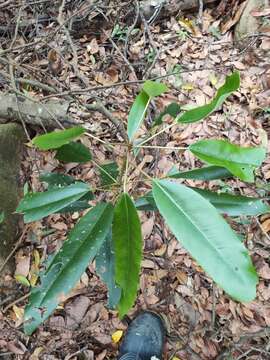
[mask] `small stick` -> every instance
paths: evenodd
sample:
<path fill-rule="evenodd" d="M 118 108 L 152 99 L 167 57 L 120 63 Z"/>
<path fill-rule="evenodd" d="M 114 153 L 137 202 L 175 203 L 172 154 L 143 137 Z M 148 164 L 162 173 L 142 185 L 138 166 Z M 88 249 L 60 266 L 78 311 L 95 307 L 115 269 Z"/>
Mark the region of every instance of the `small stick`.
<path fill-rule="evenodd" d="M 0 273 L 2 272 L 5 266 L 16 251 L 22 242 L 23 239 L 28 229 L 28 226 L 26 226 L 23 231 L 22 234 L 15 245 L 14 249 L 11 252 L 8 256 L 4 261 L 4 262 L 0 268 Z"/>

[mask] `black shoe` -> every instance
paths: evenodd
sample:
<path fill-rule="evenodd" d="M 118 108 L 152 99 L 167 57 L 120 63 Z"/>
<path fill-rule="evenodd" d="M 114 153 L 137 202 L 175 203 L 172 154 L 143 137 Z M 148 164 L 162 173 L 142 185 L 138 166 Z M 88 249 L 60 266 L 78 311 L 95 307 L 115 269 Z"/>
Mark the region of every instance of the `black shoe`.
<path fill-rule="evenodd" d="M 161 318 L 157 314 L 147 311 L 138 315 L 132 322 L 129 326 L 126 334 L 121 345 L 118 360 L 151 360 L 151 356 L 153 360 L 162 360 L 162 356 L 163 348 L 165 340 L 165 327 Z"/>

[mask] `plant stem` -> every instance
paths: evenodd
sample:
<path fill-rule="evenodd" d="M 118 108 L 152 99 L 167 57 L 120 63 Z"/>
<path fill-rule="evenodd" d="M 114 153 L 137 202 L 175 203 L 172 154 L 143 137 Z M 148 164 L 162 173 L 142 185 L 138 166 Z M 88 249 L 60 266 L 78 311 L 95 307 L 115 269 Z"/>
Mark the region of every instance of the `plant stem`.
<path fill-rule="evenodd" d="M 136 145 L 138 146 L 134 146 L 134 148 L 143 148 L 156 149 L 160 149 L 175 150 L 185 150 L 189 148 L 186 147 L 178 147 L 158 146 L 159 145 L 155 146 L 156 145 L 150 146 L 146 146 Z"/>
<path fill-rule="evenodd" d="M 178 124 L 174 123 L 172 123 L 155 134 L 146 139 L 142 142 L 140 144 L 140 148 L 141 146 L 142 148 L 142 145 L 148 142 L 157 136 L 169 129 Z M 138 147 L 139 145 L 137 146 L 135 147 Z"/>
<path fill-rule="evenodd" d="M 113 180 L 114 183 L 117 183 L 117 180 L 112 177 L 103 167 L 102 169 L 102 165 L 101 167 L 97 162 L 92 159 L 91 161 L 92 161 L 95 166 L 99 168 L 100 171 L 104 173 L 112 180 Z"/>
<path fill-rule="evenodd" d="M 100 139 L 97 137 L 87 132 L 85 132 L 84 135 L 86 135 L 91 138 L 105 145 L 106 146 L 111 147 L 109 148 L 114 149 L 114 146 L 112 144 L 108 143 L 101 139 Z"/>
<path fill-rule="evenodd" d="M 130 154 L 127 154 L 125 166 L 125 170 L 123 178 L 123 189 L 124 193 L 126 192 L 127 178 L 128 171 L 129 159 L 128 155 Z"/>

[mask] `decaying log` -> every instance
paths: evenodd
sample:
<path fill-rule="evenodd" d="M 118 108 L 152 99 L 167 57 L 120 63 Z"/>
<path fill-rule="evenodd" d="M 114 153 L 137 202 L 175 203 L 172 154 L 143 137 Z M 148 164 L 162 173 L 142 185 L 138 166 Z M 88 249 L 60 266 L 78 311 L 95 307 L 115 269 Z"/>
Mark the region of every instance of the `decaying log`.
<path fill-rule="evenodd" d="M 181 11 L 191 11 L 198 10 L 199 6 L 199 0 L 144 0 L 140 2 L 141 8 L 146 19 L 150 19 L 153 15 L 155 10 L 161 5 L 161 9 L 159 13 L 158 18 L 162 18 L 171 16 Z M 219 2 L 215 0 L 204 0 L 203 2 L 205 6 L 211 4 Z"/>
<path fill-rule="evenodd" d="M 27 98 L 21 97 L 14 94 L 0 94 L 0 123 L 15 122 L 21 123 L 22 121 L 28 124 L 49 127 L 56 127 L 57 123 L 61 123 L 63 125 L 67 125 L 74 124 L 73 120 L 68 113 L 70 102 L 63 100 L 51 100 L 45 103 L 35 102 Z"/>

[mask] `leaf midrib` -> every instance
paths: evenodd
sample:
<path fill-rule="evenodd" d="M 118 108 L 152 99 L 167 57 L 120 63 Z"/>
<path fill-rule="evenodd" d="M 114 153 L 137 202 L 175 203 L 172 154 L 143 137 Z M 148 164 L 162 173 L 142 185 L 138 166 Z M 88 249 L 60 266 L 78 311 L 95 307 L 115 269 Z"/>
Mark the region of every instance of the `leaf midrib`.
<path fill-rule="evenodd" d="M 131 245 L 130 236 L 131 231 L 130 226 L 130 222 L 128 221 L 129 217 L 129 214 L 127 201 L 127 197 L 126 194 L 124 198 L 124 202 L 126 213 L 127 224 L 128 242 L 128 264 L 130 265 L 131 263 L 131 255 L 132 247 L 129 245 Z M 124 273 L 126 274 L 125 279 L 125 287 L 126 289 L 126 285 L 129 283 L 130 275 L 130 267 L 129 265 L 128 268 L 126 272 Z"/>

